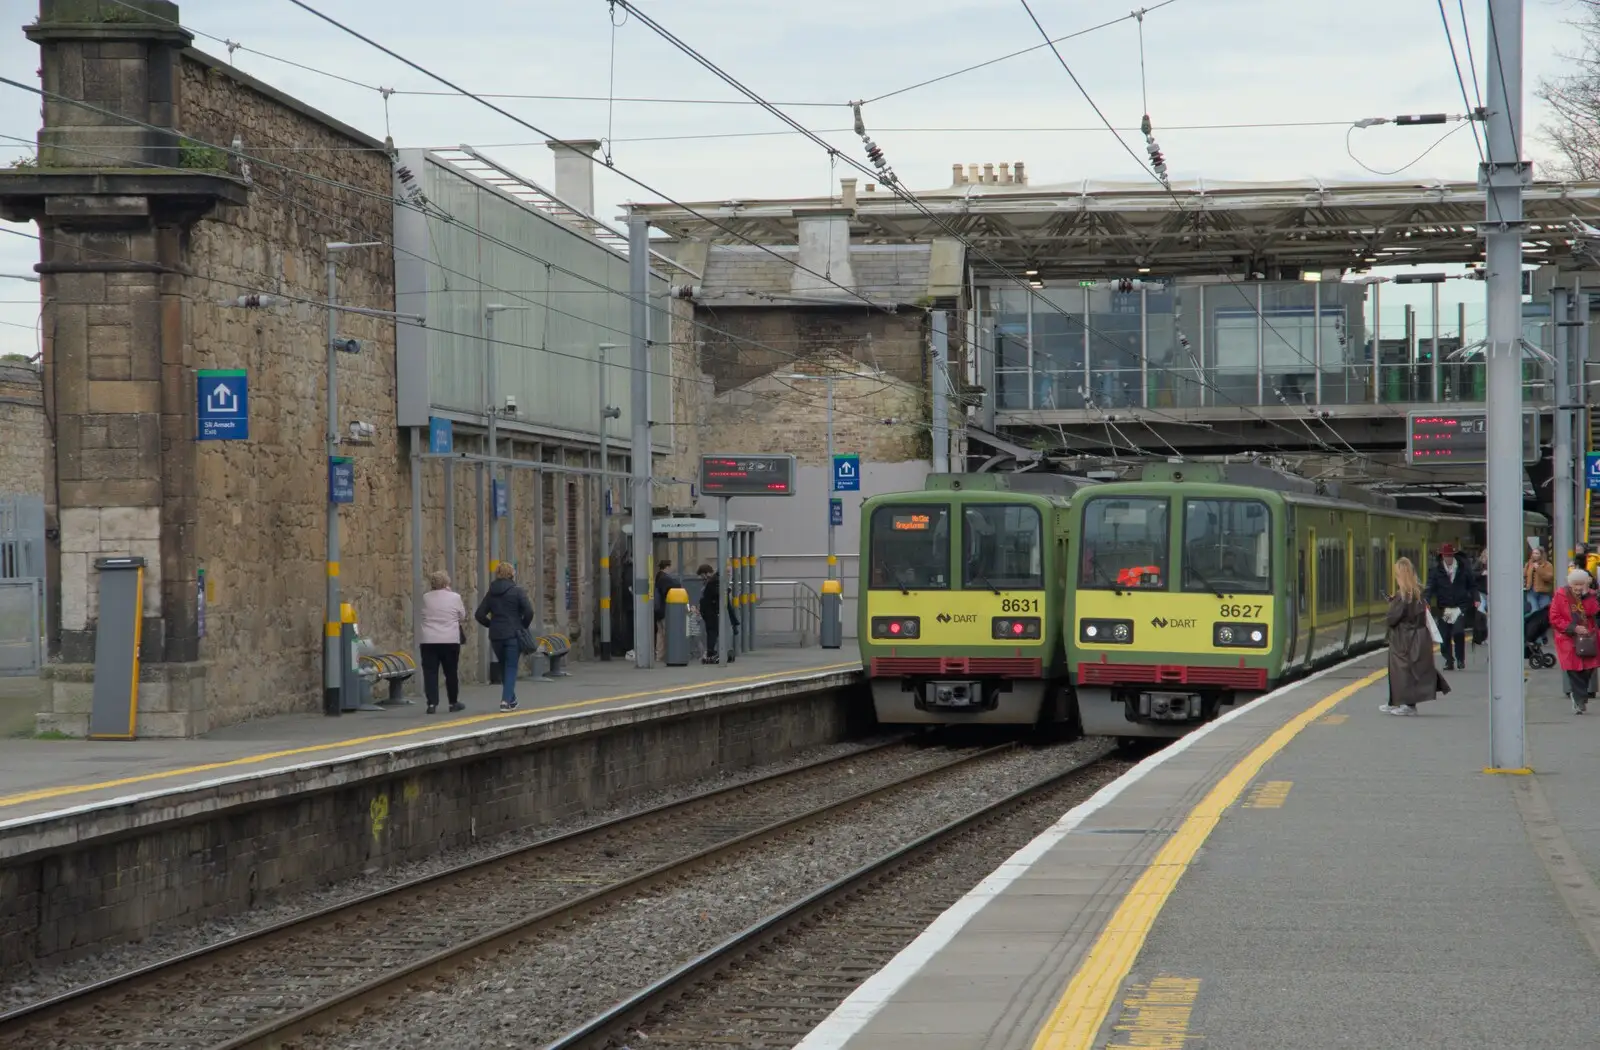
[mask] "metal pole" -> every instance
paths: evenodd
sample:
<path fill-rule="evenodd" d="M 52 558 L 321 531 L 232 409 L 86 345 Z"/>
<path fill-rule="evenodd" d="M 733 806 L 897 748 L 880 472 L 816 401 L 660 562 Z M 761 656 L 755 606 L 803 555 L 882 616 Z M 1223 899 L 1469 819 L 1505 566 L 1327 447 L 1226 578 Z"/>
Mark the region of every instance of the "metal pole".
<path fill-rule="evenodd" d="M 1488 0 L 1486 134 L 1487 160 L 1480 170 L 1480 182 L 1486 189 L 1485 257 L 1488 330 L 1487 355 L 1487 428 L 1488 432 L 1487 509 L 1490 593 L 1505 596 L 1520 594 L 1521 540 L 1523 498 L 1521 345 L 1522 186 L 1529 173 L 1521 160 L 1523 73 L 1523 0 Z M 1519 771 L 1526 768 L 1524 683 L 1522 673 L 1522 617 L 1499 615 L 1489 619 L 1489 660 L 1491 739 L 1490 768 Z"/>
<path fill-rule="evenodd" d="M 451 579 L 452 586 L 459 589 L 462 582 L 457 575 L 457 543 L 455 513 L 456 491 L 455 486 L 454 461 L 447 459 L 444 463 L 444 524 L 445 540 L 444 544 L 446 571 Z"/>
<path fill-rule="evenodd" d="M 488 570 L 486 505 L 485 494 L 487 472 L 485 463 L 478 463 L 476 470 L 477 563 L 479 594 L 486 593 L 490 582 L 490 575 Z M 480 630 L 479 662 L 480 680 L 487 683 L 489 679 L 490 653 L 487 630 Z"/>
<path fill-rule="evenodd" d="M 612 597 L 610 567 L 610 529 L 609 420 L 613 412 L 608 404 L 607 379 L 607 353 L 615 344 L 599 344 L 597 361 L 599 404 L 598 434 L 599 454 L 599 552 L 600 658 L 604 661 L 611 657 L 612 627 L 611 613 Z"/>
<path fill-rule="evenodd" d="M 1442 401 L 1439 379 L 1440 377 L 1439 346 L 1441 322 L 1441 284 L 1435 283 L 1431 286 L 1432 300 L 1431 366 L 1431 401 L 1435 403 Z"/>
<path fill-rule="evenodd" d="M 420 644 L 422 599 L 424 592 L 423 529 L 422 470 L 421 446 L 424 439 L 424 430 L 420 427 L 412 427 L 411 433 L 411 543 L 413 644 L 412 653 L 420 667 Z"/>
<path fill-rule="evenodd" d="M 836 485 L 836 475 L 834 453 L 833 378 L 831 372 L 826 378 L 827 459 L 829 503 L 828 507 L 827 552 L 827 578 L 832 579 L 837 572 L 836 539 L 831 508 L 831 501 Z"/>
<path fill-rule="evenodd" d="M 717 555 L 718 572 L 714 577 L 715 585 L 721 588 L 722 593 L 718 595 L 718 647 L 715 656 L 718 663 L 723 663 L 723 655 L 732 655 L 735 651 L 732 641 L 728 603 L 730 596 L 730 582 L 733 572 L 731 546 L 729 532 L 729 499 L 725 497 L 719 499 L 719 525 Z"/>
<path fill-rule="evenodd" d="M 949 407 L 946 383 L 948 370 L 948 334 L 949 314 L 943 310 L 932 313 L 932 407 L 933 469 L 935 473 L 947 473 L 949 469 Z"/>
<path fill-rule="evenodd" d="M 491 457 L 498 457 L 499 453 L 497 429 L 496 382 L 496 350 L 494 340 L 494 319 L 497 308 L 492 305 L 485 307 L 485 346 L 484 409 L 486 416 L 489 453 Z M 499 479 L 499 468 L 492 462 L 487 465 L 490 492 L 489 507 L 490 528 L 489 535 L 489 564 L 492 565 L 500 560 L 500 525 L 497 514 L 498 508 L 494 499 L 494 491 Z"/>
<path fill-rule="evenodd" d="M 337 369 L 336 365 L 337 311 L 328 309 L 326 359 L 326 405 L 325 472 L 329 475 L 326 514 L 326 598 L 324 652 L 324 685 L 323 708 L 325 716 L 339 716 L 341 712 L 341 669 L 342 619 L 341 615 L 339 523 L 338 506 L 333 500 L 331 476 L 338 437 Z M 337 301 L 336 264 L 331 246 L 326 264 L 327 298 L 330 305 Z"/>
<path fill-rule="evenodd" d="M 1575 457 L 1579 463 L 1585 462 L 1582 453 L 1590 451 L 1591 436 L 1589 430 L 1587 370 L 1589 359 L 1589 334 L 1590 302 L 1588 292 L 1580 287 L 1574 302 L 1578 339 L 1573 370 L 1576 374 L 1575 395 L 1576 412 L 1574 437 Z M 1574 526 L 1575 541 L 1590 542 L 1591 535 L 1575 536 L 1581 528 L 1582 510 L 1587 504 L 1585 470 L 1574 469 L 1571 480 L 1573 490 Z"/>
<path fill-rule="evenodd" d="M 630 214 L 628 223 L 631 306 L 631 352 L 632 458 L 631 463 L 634 591 L 633 630 L 636 668 L 648 668 L 654 666 L 654 626 L 650 599 L 652 531 L 652 465 L 649 365 L 649 225 L 643 216 Z"/>
<path fill-rule="evenodd" d="M 1570 329 L 1561 324 L 1567 318 L 1568 294 L 1566 288 L 1551 289 L 1555 360 L 1554 377 L 1554 429 L 1552 453 L 1552 465 L 1554 514 L 1551 559 L 1558 571 L 1563 571 L 1573 543 L 1573 500 L 1572 415 L 1570 407 L 1573 403 L 1570 376 Z"/>
<path fill-rule="evenodd" d="M 1373 284 L 1371 288 L 1372 314 L 1372 333 L 1371 337 L 1372 357 L 1372 403 L 1376 404 L 1381 402 L 1381 343 L 1382 339 L 1381 316 L 1381 290 L 1379 285 Z"/>

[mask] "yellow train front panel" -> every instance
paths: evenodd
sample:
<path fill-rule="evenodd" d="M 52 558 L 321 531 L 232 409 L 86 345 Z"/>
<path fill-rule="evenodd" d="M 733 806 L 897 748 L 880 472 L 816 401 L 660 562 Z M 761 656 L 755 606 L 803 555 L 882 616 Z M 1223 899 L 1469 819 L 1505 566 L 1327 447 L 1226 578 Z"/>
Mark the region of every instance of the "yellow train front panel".
<path fill-rule="evenodd" d="M 1046 618 L 1046 597 L 1043 591 L 988 592 L 984 591 L 914 591 L 908 594 L 895 591 L 867 591 L 867 637 L 862 641 L 870 647 L 976 649 L 1026 650 L 1029 655 L 1039 655 L 1049 642 Z"/>
<path fill-rule="evenodd" d="M 1068 650 L 1080 684 L 1129 684 L 1158 681 L 1246 689 L 1262 689 L 1281 648 L 1277 601 L 1272 594 L 1218 596 L 1212 594 L 1084 591 L 1075 593 L 1066 630 Z M 1193 671 L 1157 671 L 1183 667 Z"/>

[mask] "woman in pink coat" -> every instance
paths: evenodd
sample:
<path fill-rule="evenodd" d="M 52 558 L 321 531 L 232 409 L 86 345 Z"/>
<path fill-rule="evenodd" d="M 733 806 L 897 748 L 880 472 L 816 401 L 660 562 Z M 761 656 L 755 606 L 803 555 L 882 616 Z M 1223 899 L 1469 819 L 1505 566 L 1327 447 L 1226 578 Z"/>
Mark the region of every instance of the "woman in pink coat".
<path fill-rule="evenodd" d="M 1569 572 L 1566 586 L 1556 591 L 1551 602 L 1549 620 L 1559 666 L 1566 672 L 1567 686 L 1576 715 L 1586 713 L 1588 701 L 1593 698 L 1595 691 L 1595 669 L 1600 667 L 1600 638 L 1596 638 L 1597 624 L 1600 620 L 1600 600 L 1590 589 L 1593 580 L 1585 570 L 1574 568 Z M 1594 640 L 1589 655 L 1579 655 L 1580 638 Z"/>
<path fill-rule="evenodd" d="M 439 671 L 443 669 L 450 711 L 457 712 L 465 709 L 459 700 L 458 664 L 468 616 L 461 594 L 451 589 L 448 575 L 441 571 L 430 575 L 430 588 L 422 598 L 420 645 L 427 714 L 435 713 L 439 701 L 438 680 Z"/>

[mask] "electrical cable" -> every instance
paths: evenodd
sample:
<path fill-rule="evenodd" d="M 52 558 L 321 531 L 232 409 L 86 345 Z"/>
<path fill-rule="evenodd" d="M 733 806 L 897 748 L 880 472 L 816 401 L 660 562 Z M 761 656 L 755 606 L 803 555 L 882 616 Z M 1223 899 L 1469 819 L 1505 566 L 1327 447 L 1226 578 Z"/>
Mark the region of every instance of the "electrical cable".
<path fill-rule="evenodd" d="M 1465 127 L 1472 126 L 1474 122 L 1468 119 L 1448 131 L 1437 139 L 1415 158 L 1399 168 L 1387 171 L 1379 170 L 1371 167 L 1354 154 L 1352 140 L 1353 131 L 1358 130 L 1357 124 L 1347 129 L 1345 140 L 1345 148 L 1351 159 L 1365 170 L 1373 174 L 1386 177 L 1400 174 L 1419 163 L 1447 140 Z"/>
<path fill-rule="evenodd" d="M 1438 8 L 1452 58 L 1452 63 L 1465 108 L 1471 113 L 1479 113 L 1483 110 L 1481 95 L 1478 89 L 1475 65 L 1469 38 L 1467 44 L 1469 63 L 1473 77 L 1475 104 L 1473 98 L 1468 97 L 1466 86 L 1443 0 L 1438 0 Z M 1481 163 L 1486 162 L 1484 143 L 1480 139 L 1477 127 L 1473 127 L 1473 138 Z M 1461 9 L 1464 31 L 1466 28 L 1464 5 Z"/>

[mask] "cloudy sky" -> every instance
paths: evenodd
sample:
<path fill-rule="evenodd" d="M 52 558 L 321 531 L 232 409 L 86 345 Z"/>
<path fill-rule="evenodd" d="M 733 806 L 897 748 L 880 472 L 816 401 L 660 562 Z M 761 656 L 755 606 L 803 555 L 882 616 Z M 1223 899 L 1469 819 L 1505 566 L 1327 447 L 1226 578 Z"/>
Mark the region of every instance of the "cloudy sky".
<path fill-rule="evenodd" d="M 1174 179 L 1360 181 L 1409 164 L 1438 139 L 1442 129 L 1381 127 L 1354 133 L 1354 159 L 1346 149 L 1346 127 L 1361 117 L 1464 109 L 1436 0 L 1171 0 L 1143 20 L 1148 107 Z M 600 99 L 497 98 L 496 103 L 553 136 L 609 138 L 614 164 L 664 193 L 685 201 L 822 194 L 836 183 L 826 154 L 754 106 L 729 104 L 738 94 L 639 23 L 609 12 L 606 0 L 453 0 L 320 0 L 312 5 L 444 77 L 477 92 L 530 96 L 587 96 Z M 1041 41 L 1020 0 L 640 0 L 640 8 L 698 51 L 854 157 L 861 155 L 845 101 L 877 97 Z M 460 96 L 405 93 L 446 89 L 283 0 L 215 0 L 181 6 L 201 50 L 224 57 L 232 40 L 236 66 L 379 138 L 389 129 L 401 146 L 476 145 L 546 186 L 554 182 L 543 136 Z M 951 163 L 1025 161 L 1033 184 L 1141 177 L 1048 49 L 868 104 L 866 124 L 896 170 L 913 189 L 947 185 Z M 1123 19 L 1060 45 L 1063 56 L 1105 116 L 1119 128 L 1135 129 L 1143 112 L 1138 28 L 1127 0 L 1031 0 L 1052 37 Z M 1547 117 L 1531 93 L 1539 79 L 1565 70 L 1578 0 L 1528 0 L 1526 20 L 1527 154 L 1542 162 L 1549 154 L 1535 130 Z M 0 278 L 0 354 L 36 352 L 37 285 Z M 19 31 L 35 12 L 28 0 L 1 0 L 0 66 L 10 78 L 37 84 L 38 51 Z M 37 98 L 0 84 L 0 163 L 26 154 L 39 125 Z M 1462 130 L 1396 178 L 1471 180 L 1477 160 L 1470 133 Z M 622 202 L 658 198 L 613 172 L 599 173 L 600 215 L 611 219 Z M 0 273 L 29 273 L 37 246 L 0 233 Z M 1484 0 L 1464 0 L 1466 18 L 1482 78 Z M 1466 56 L 1457 0 L 1446 0 L 1458 49 Z M 386 105 L 378 87 L 397 89 Z M 1123 138 L 1142 153 L 1136 132 Z"/>

